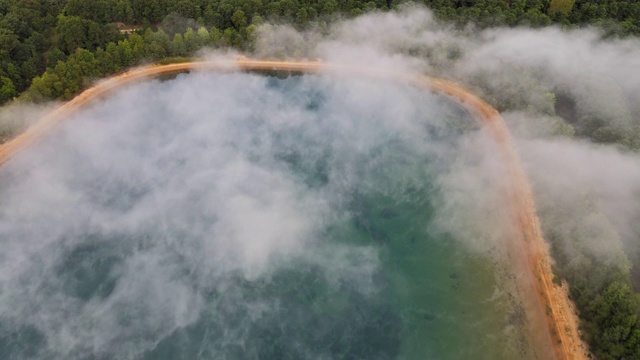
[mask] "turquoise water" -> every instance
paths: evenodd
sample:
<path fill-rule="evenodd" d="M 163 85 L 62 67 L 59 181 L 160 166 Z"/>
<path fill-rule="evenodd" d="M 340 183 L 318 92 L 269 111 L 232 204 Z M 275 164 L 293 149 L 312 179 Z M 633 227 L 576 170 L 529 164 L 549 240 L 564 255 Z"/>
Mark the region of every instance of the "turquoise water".
<path fill-rule="evenodd" d="M 191 74 L 164 83 L 150 82 L 130 88 L 83 112 L 47 140 L 15 159 L 1 173 L 0 236 L 3 246 L 0 303 L 0 359 L 490 359 L 513 358 L 519 339 L 508 330 L 514 318 L 496 297 L 495 260 L 466 246 L 464 238 L 437 225 L 437 215 L 449 194 L 441 188 L 442 174 L 450 174 L 452 155 L 461 150 L 459 144 L 477 131 L 463 112 L 434 95 L 413 88 L 368 81 L 307 76 L 282 79 L 243 74 L 223 75 Z"/>

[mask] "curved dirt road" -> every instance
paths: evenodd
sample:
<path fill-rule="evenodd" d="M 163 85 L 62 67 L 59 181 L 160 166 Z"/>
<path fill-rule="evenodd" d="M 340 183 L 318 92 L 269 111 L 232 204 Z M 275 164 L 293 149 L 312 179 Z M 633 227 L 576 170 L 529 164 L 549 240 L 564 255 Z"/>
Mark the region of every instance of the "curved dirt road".
<path fill-rule="evenodd" d="M 491 133 L 496 142 L 510 179 L 508 187 L 512 215 L 519 229 L 513 235 L 515 241 L 509 241 L 509 253 L 520 275 L 518 279 L 519 286 L 524 296 L 531 336 L 538 358 L 575 359 L 588 359 L 587 349 L 579 337 L 578 321 L 565 289 L 554 285 L 547 245 L 543 239 L 531 189 L 508 130 L 500 114 L 488 104 L 467 90 L 453 82 L 421 76 L 410 76 L 406 74 L 381 72 L 374 69 L 325 64 L 320 62 L 266 61 L 241 58 L 235 61 L 219 62 L 204 61 L 165 65 L 159 65 L 137 68 L 100 82 L 45 116 L 24 132 L 10 141 L 0 146 L 0 166 L 8 161 L 21 150 L 39 140 L 52 128 L 93 100 L 135 81 L 156 75 L 195 70 L 216 70 L 221 71 L 250 70 L 345 73 L 405 82 L 442 94 L 461 105 L 478 120 L 489 127 Z"/>
<path fill-rule="evenodd" d="M 524 294 L 529 320 L 536 327 L 544 326 L 548 329 L 547 338 L 551 338 L 550 344 L 557 359 L 589 359 L 588 348 L 579 336 L 578 321 L 573 304 L 568 296 L 566 285 L 561 286 L 554 285 L 548 246 L 544 240 L 531 188 L 508 129 L 503 119 L 495 109 L 473 94 L 456 84 L 445 80 L 424 78 L 423 82 L 432 90 L 443 94 L 462 105 L 469 112 L 488 126 L 498 147 L 510 180 L 508 187 L 512 215 L 520 231 L 514 235 L 516 241 L 509 242 L 512 259 L 517 270 L 523 270 L 526 275 L 519 278 Z M 534 334 L 534 342 L 543 346 L 544 340 L 537 338 L 541 334 Z M 540 351 L 539 356 L 546 357 L 550 355 Z"/>

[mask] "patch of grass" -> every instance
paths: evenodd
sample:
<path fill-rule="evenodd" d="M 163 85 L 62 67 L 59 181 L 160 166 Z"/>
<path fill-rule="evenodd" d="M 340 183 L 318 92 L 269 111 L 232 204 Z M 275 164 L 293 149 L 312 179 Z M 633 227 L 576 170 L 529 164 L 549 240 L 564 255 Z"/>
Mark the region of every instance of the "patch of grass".
<path fill-rule="evenodd" d="M 161 59 L 156 63 L 160 65 L 165 65 L 177 63 L 182 63 L 189 62 L 194 60 L 194 58 L 190 57 L 166 57 L 162 59 Z"/>
<path fill-rule="evenodd" d="M 549 16 L 559 12 L 568 15 L 571 11 L 572 10 L 575 3 L 575 0 L 551 0 L 548 11 Z"/>

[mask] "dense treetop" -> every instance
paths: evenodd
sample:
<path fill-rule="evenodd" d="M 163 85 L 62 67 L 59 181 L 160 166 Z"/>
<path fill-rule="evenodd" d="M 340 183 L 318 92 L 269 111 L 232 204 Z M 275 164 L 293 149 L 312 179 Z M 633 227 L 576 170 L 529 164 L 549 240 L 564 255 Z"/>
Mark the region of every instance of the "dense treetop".
<path fill-rule="evenodd" d="M 388 9 L 399 5 L 399 0 L 355 1 L 351 0 L 96 0 L 0 0 L 0 105 L 26 90 L 36 76 L 41 76 L 48 68 L 51 75 L 56 71 L 59 78 L 64 69 L 54 71 L 59 61 L 65 61 L 79 49 L 90 51 L 99 64 L 97 72 L 79 76 L 103 76 L 140 61 L 141 57 L 153 60 L 168 56 L 187 55 L 202 45 L 227 46 L 245 49 L 251 45 L 253 31 L 262 20 L 283 21 L 304 27 L 311 22 L 323 21 L 338 13 L 344 16 L 355 16 L 371 9 Z M 484 27 L 490 26 L 526 24 L 532 26 L 543 26 L 554 22 L 566 25 L 575 24 L 597 23 L 616 34 L 640 34 L 640 2 L 632 1 L 603 0 L 597 2 L 582 0 L 422 0 L 441 18 L 462 23 L 472 22 Z M 45 91 L 46 96 L 67 98 L 77 91 L 77 87 L 59 84 L 53 89 Z M 117 29 L 117 25 L 126 30 L 132 24 L 135 28 L 152 29 L 151 34 L 144 31 L 133 39 Z M 86 61 L 91 60 L 89 54 L 82 54 Z M 184 33 L 191 28 L 192 33 Z"/>

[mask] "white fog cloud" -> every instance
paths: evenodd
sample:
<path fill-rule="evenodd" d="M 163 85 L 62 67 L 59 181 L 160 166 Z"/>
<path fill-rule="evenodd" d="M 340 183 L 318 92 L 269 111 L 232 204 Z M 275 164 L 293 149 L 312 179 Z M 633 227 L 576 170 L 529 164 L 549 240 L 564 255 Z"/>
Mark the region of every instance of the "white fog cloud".
<path fill-rule="evenodd" d="M 278 303 L 245 298 L 239 282 L 268 282 L 280 268 L 300 263 L 321 268 L 332 287 L 348 284 L 365 296 L 376 295 L 374 275 L 381 261 L 375 247 L 350 245 L 327 246 L 326 227 L 347 220 L 349 195 L 376 186 L 374 179 L 394 179 L 392 186 L 418 185 L 424 175 L 398 171 L 400 161 L 417 164 L 427 155 L 435 157 L 439 212 L 433 224 L 425 224 L 425 231 L 448 233 L 474 252 L 487 253 L 495 250 L 509 231 L 501 190 L 503 170 L 486 133 L 473 130 L 451 143 L 425 133 L 438 133 L 452 112 L 437 96 L 376 80 L 304 76 L 296 80 L 296 90 L 280 90 L 263 77 L 244 74 L 194 74 L 163 83 L 153 80 L 128 88 L 76 116 L 52 136 L 9 162 L 0 177 L 0 236 L 4 250 L 0 256 L 0 316 L 8 327 L 34 325 L 47 336 L 49 356 L 65 359 L 91 354 L 104 355 L 119 343 L 117 358 L 132 358 L 153 347 L 175 330 L 196 322 L 210 301 L 219 301 L 221 312 L 213 321 L 233 323 L 227 334 L 210 340 L 214 347 L 222 343 L 241 346 L 248 333 L 246 323 L 233 321 L 232 311 L 244 312 L 257 319 L 271 309 L 281 309 Z M 638 40 L 602 40 L 597 30 L 526 29 L 460 30 L 441 22 L 425 9 L 409 5 L 397 12 L 375 13 L 332 24 L 323 36 L 316 31 L 299 32 L 286 25 L 265 25 L 258 30 L 256 57 L 323 59 L 328 62 L 381 69 L 390 72 L 419 72 L 461 81 L 498 106 L 508 101 L 516 109 L 504 116 L 514 128 L 520 153 L 534 185 L 541 213 L 559 221 L 548 223 L 569 234 L 582 227 L 578 241 L 563 243 L 563 247 L 603 256 L 637 246 L 639 207 L 640 161 L 637 155 L 556 135 L 572 133 L 574 128 L 551 114 L 554 104 L 545 92 L 565 92 L 575 98 L 578 108 L 611 118 L 614 126 L 639 125 L 640 51 Z M 301 166 L 312 168 L 322 159 L 329 169 L 325 186 L 311 186 L 289 169 L 282 158 L 300 154 Z M 107 295 L 80 302 L 84 289 L 77 286 L 74 276 L 95 276 L 99 273 L 118 278 L 110 287 L 90 291 Z M 382 151 L 376 157 L 366 158 L 389 145 L 403 144 L 408 159 L 391 159 Z M 131 324 L 130 314 L 141 313 L 142 324 Z M 571 212 L 587 200 L 585 212 Z M 315 96 L 322 98 L 322 105 L 313 109 Z M 88 247 L 79 246 L 88 237 L 93 241 Z M 92 256 L 108 259 L 94 262 Z"/>

